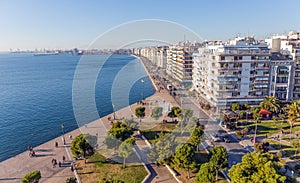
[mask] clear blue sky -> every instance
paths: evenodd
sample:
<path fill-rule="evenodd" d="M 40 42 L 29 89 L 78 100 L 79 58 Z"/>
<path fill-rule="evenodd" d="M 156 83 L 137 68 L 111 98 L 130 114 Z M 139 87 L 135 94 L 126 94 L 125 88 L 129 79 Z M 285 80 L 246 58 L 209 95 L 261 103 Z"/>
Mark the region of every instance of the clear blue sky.
<path fill-rule="evenodd" d="M 135 20 L 146 19 L 159 19 L 173 21 L 188 27 L 205 39 L 221 39 L 226 40 L 237 35 L 238 33 L 254 35 L 261 38 L 272 33 L 286 33 L 292 30 L 300 30 L 299 12 L 300 0 L 205 0 L 207 1 L 195 0 L 154 0 L 150 1 L 142 0 L 105 0 L 101 1 L 57 0 L 0 0 L 0 50 L 8 50 L 11 48 L 29 49 L 40 48 L 71 48 L 78 47 L 83 48 L 90 44 L 95 38 L 109 29 L 123 23 Z"/>

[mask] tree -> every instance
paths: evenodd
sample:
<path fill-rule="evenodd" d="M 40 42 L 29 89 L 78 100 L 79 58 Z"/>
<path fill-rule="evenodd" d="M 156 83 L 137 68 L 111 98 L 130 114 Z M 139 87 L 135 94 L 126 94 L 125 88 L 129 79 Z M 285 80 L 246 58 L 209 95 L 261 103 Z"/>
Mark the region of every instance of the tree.
<path fill-rule="evenodd" d="M 233 103 L 231 107 L 231 110 L 234 111 L 240 110 L 241 108 L 240 104 L 236 103 Z"/>
<path fill-rule="evenodd" d="M 296 120 L 300 115 L 300 101 L 294 101 L 289 105 L 288 106 L 288 121 L 290 125 L 290 139 L 292 136 L 292 130 L 293 126 L 296 121 Z"/>
<path fill-rule="evenodd" d="M 123 141 L 119 147 L 119 150 L 118 155 L 123 158 L 123 168 L 127 167 L 126 166 L 126 158 L 128 158 L 133 152 L 133 144 L 135 143 L 135 139 L 133 138 L 130 138 L 126 139 L 124 142 Z"/>
<path fill-rule="evenodd" d="M 199 127 L 195 127 L 193 131 L 190 138 L 190 142 L 195 148 L 196 146 L 196 150 L 198 153 L 199 149 L 199 144 L 202 142 L 204 134 L 203 128 Z"/>
<path fill-rule="evenodd" d="M 210 161 L 215 168 L 216 172 L 216 181 L 218 178 L 218 171 L 223 170 L 228 167 L 228 156 L 226 148 L 222 146 L 217 146 L 212 148 L 211 147 L 209 156 Z"/>
<path fill-rule="evenodd" d="M 254 152 L 244 155 L 241 162 L 235 165 L 229 170 L 229 174 L 228 174 L 231 179 L 231 183 L 244 183 L 253 182 L 270 183 L 268 182 L 284 183 L 286 179 L 286 177 L 280 174 L 279 171 L 281 167 L 277 160 L 274 157 L 274 156 L 268 153 L 263 153 Z"/>
<path fill-rule="evenodd" d="M 93 153 L 93 148 L 88 142 L 86 139 L 84 134 L 81 134 L 79 135 L 73 139 L 71 146 L 71 151 L 74 157 L 77 158 L 81 156 L 86 157 L 86 155 L 92 155 Z"/>
<path fill-rule="evenodd" d="M 248 104 L 246 103 L 241 107 L 245 110 L 248 110 L 252 107 Z"/>
<path fill-rule="evenodd" d="M 139 119 L 140 117 L 140 119 L 145 117 L 145 107 L 137 107 L 135 110 L 135 114 Z"/>
<path fill-rule="evenodd" d="M 167 137 L 164 138 L 164 140 L 161 133 L 158 138 L 163 140 L 161 140 L 154 144 L 153 145 L 149 152 L 149 156 L 148 157 L 150 161 L 154 162 L 159 164 L 168 163 L 175 150 L 176 145 L 175 141 L 175 137 L 174 135 L 170 135 Z"/>
<path fill-rule="evenodd" d="M 252 115 L 255 122 L 255 132 L 254 139 L 254 143 L 256 143 L 257 126 L 258 125 L 256 124 L 261 122 L 260 117 L 260 113 L 259 115 L 260 108 L 258 107 L 253 107 L 251 108 L 252 112 Z"/>
<path fill-rule="evenodd" d="M 190 170 L 194 165 L 195 164 L 193 160 L 194 154 L 194 150 L 192 145 L 190 144 L 184 144 L 177 147 L 176 150 L 175 154 L 173 158 L 173 161 L 176 167 L 180 168 L 188 172 L 188 178 L 190 178 Z"/>
<path fill-rule="evenodd" d="M 227 116 L 229 115 L 224 114 L 222 118 L 222 120 L 224 123 L 225 124 L 229 123 L 230 121 L 229 117 Z"/>
<path fill-rule="evenodd" d="M 66 183 L 76 183 L 77 181 L 76 182 L 77 179 L 73 177 L 68 178 L 66 179 Z"/>
<path fill-rule="evenodd" d="M 267 110 L 272 111 L 272 112 L 277 114 L 280 110 L 281 108 L 281 104 L 279 99 L 275 97 L 271 96 L 266 96 L 264 100 L 260 103 L 260 107 Z"/>
<path fill-rule="evenodd" d="M 174 118 L 177 117 L 179 118 L 181 113 L 181 109 L 177 106 L 173 106 L 175 107 L 172 107 L 170 113 L 169 111 L 168 116 L 172 118 L 172 122 Z"/>
<path fill-rule="evenodd" d="M 139 124 L 132 119 L 124 119 L 123 118 L 122 123 L 133 130 L 139 128 L 137 127 L 138 125 Z"/>
<path fill-rule="evenodd" d="M 197 174 L 196 179 L 195 179 L 197 183 L 213 183 L 215 179 L 215 172 L 216 174 L 215 166 L 210 162 L 202 164 L 198 173 Z"/>
<path fill-rule="evenodd" d="M 292 141 L 292 145 L 295 149 L 295 154 L 293 155 L 296 155 L 299 149 L 300 145 L 300 140 L 298 139 L 293 139 Z"/>
<path fill-rule="evenodd" d="M 264 153 L 268 152 L 268 148 L 269 144 L 267 143 L 255 143 L 254 146 L 255 151 L 260 153 Z"/>
<path fill-rule="evenodd" d="M 119 140 L 111 134 L 108 134 L 105 138 L 104 143 L 106 144 L 109 149 L 113 149 L 111 148 L 117 149 L 119 146 L 121 142 L 120 140 Z"/>
<path fill-rule="evenodd" d="M 163 112 L 163 108 L 161 107 L 156 107 L 152 109 L 152 112 L 151 117 L 155 119 L 156 120 L 157 120 L 164 115 L 161 113 Z"/>
<path fill-rule="evenodd" d="M 130 127 L 125 125 L 124 123 L 120 122 L 117 122 L 113 123 L 111 128 L 108 132 L 108 134 L 110 134 L 117 139 L 121 141 L 123 141 L 130 137 L 133 133 L 133 129 Z"/>
<path fill-rule="evenodd" d="M 118 180 L 110 180 L 103 178 L 105 179 L 103 179 L 98 183 L 124 183 L 124 181 Z"/>
<path fill-rule="evenodd" d="M 35 170 L 33 171 L 32 171 L 27 174 L 21 179 L 21 183 L 38 183 L 41 178 L 41 174 L 39 170 Z"/>
<path fill-rule="evenodd" d="M 243 119 L 243 118 L 246 114 L 247 113 L 243 110 L 242 110 L 238 112 L 239 119 Z"/>

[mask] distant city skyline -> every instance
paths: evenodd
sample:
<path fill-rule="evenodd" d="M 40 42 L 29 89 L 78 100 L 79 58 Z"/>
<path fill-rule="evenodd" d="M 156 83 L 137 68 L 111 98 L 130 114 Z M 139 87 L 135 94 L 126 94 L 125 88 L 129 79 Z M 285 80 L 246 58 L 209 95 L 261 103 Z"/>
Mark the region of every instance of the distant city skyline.
<path fill-rule="evenodd" d="M 208 40 L 227 40 L 238 35 L 253 35 L 257 38 L 263 38 L 275 34 L 280 34 L 287 33 L 292 30 L 299 31 L 300 27 L 298 18 L 300 14 L 298 10 L 300 4 L 299 0 L 279 1 L 281 0 L 265 1 L 254 0 L 248 1 L 231 0 L 225 1 L 198 1 L 194 0 L 186 1 L 135 1 L 131 0 L 125 1 L 118 0 L 106 1 L 92 1 L 88 2 L 76 1 L 46 1 L 30 0 L 26 1 L 8 0 L 4 0 L 0 2 L 0 51 L 10 51 L 10 49 L 33 50 L 36 48 L 57 49 L 71 49 L 76 47 L 82 49 L 87 48 L 98 36 L 119 25 L 128 22 L 145 19 L 158 19 L 174 22 L 187 27 L 195 32 L 202 38 Z M 113 47 L 121 39 L 128 36 L 135 36 L 135 34 L 124 32 L 124 34 L 103 43 L 108 49 Z M 179 42 L 184 37 L 175 37 Z"/>

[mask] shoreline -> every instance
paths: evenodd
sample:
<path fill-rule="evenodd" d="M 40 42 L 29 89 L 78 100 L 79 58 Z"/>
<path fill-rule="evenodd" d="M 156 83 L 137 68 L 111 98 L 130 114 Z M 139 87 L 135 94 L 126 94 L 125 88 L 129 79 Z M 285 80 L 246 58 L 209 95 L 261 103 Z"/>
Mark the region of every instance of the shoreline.
<path fill-rule="evenodd" d="M 158 91 L 154 81 L 153 80 L 150 74 L 144 64 L 141 58 L 137 56 L 131 54 L 130 56 L 132 56 L 138 59 L 141 63 L 151 82 L 152 86 L 155 90 L 155 92 L 150 96 L 149 97 L 153 96 L 154 95 L 156 94 L 154 93 Z M 19 153 L 5 159 L 1 161 L 0 162 L 0 166 L 1 164 L 1 163 L 7 160 L 15 157 L 25 152 L 27 152 L 27 151 L 25 148 L 24 151 L 20 152 Z M 44 142 L 40 143 L 36 146 L 34 147 L 38 147 L 53 140 L 53 139 L 57 139 L 55 138 L 62 136 L 60 135 L 58 136 L 56 136 L 51 139 L 48 140 Z M 101 117 L 98 119 L 96 119 L 86 124 L 93 123 L 95 121 L 96 121 L 103 118 L 107 117 L 111 115 L 112 117 L 113 113 L 112 111 L 111 113 L 104 115 L 106 116 Z M 79 128 L 76 122 L 76 128 L 74 129 L 69 130 L 71 131 L 65 132 L 67 133 L 65 134 L 70 133 L 74 131 L 79 129 L 80 127 Z M 123 109 L 131 105 L 129 103 L 129 105 L 122 108 L 118 110 L 118 111 Z M 115 112 L 117 112 L 116 110 Z"/>
<path fill-rule="evenodd" d="M 151 75 L 143 62 L 142 58 L 138 56 L 132 54 L 131 56 L 132 56 L 138 59 L 139 61 L 140 59 L 141 64 L 142 62 L 143 67 L 147 74 L 151 82 L 153 87 L 154 87 L 157 92 L 158 90 L 158 89 L 152 77 L 151 76 Z"/>
<path fill-rule="evenodd" d="M 14 156 L 4 160 L 0 162 L 0 181 L 15 182 L 20 182 L 24 175 L 25 175 L 31 171 L 36 169 L 41 171 L 42 177 L 41 182 L 59 182 L 64 181 L 68 177 L 74 177 L 74 173 L 71 171 L 69 166 L 62 168 L 52 168 L 51 159 L 55 158 L 59 159 L 63 156 L 68 157 L 69 161 L 73 161 L 72 156 L 71 159 L 67 149 L 70 149 L 71 139 L 69 139 L 69 136 L 75 137 L 80 134 L 84 134 L 87 132 L 93 135 L 97 135 L 97 142 L 104 140 L 104 138 L 108 129 L 111 128 L 111 123 L 108 119 L 108 117 L 113 117 L 114 113 L 113 111 L 112 113 L 95 120 L 81 127 L 79 127 L 64 134 L 64 139 L 65 137 L 67 146 L 63 146 L 62 141 L 62 135 L 58 136 L 43 143 L 37 146 L 33 147 L 36 152 L 37 157 L 28 158 L 28 151 L 22 152 Z M 119 119 L 125 118 L 122 114 L 128 115 L 128 109 L 133 112 L 132 108 L 138 104 L 134 103 L 114 112 L 120 116 L 123 116 L 123 117 Z M 155 88 L 156 92 L 152 95 L 146 98 L 147 100 L 157 94 L 157 87 L 146 67 L 141 59 L 135 56 L 135 58 L 139 59 L 143 66 L 147 74 L 151 81 L 153 87 Z M 54 143 L 59 141 L 59 148 L 55 148 Z M 98 137 L 98 133 L 100 134 Z"/>

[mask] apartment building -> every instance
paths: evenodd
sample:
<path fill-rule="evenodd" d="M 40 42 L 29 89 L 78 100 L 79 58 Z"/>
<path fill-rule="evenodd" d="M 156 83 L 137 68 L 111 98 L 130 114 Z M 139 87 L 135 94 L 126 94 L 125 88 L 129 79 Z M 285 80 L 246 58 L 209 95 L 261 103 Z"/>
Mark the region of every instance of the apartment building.
<path fill-rule="evenodd" d="M 198 53 L 192 55 L 194 63 L 193 70 L 193 86 L 196 91 L 211 104 L 221 110 L 229 108 L 234 103 L 257 105 L 268 95 L 273 95 L 278 97 L 282 100 L 290 100 L 291 98 L 293 86 L 292 82 L 293 76 L 293 61 L 281 56 L 279 53 L 275 54 L 271 52 L 267 45 L 258 43 L 253 37 L 238 37 L 230 42 L 216 45 L 208 45 L 204 48 L 200 48 Z M 283 87 L 287 87 L 285 91 L 281 91 Z M 281 94 L 278 93 L 279 90 Z"/>
<path fill-rule="evenodd" d="M 193 50 L 184 46 L 174 46 L 169 48 L 167 51 L 167 58 L 166 71 L 169 76 L 178 81 L 182 84 L 186 86 L 191 84 L 192 82 L 192 69 L 193 65 L 192 54 Z"/>
<path fill-rule="evenodd" d="M 283 63 L 280 68 L 284 67 L 286 64 L 288 67 L 294 67 L 294 73 L 293 71 L 294 76 L 291 81 L 291 85 L 293 85 L 293 91 L 290 97 L 293 99 L 299 99 L 300 97 L 300 33 L 298 32 L 293 31 L 286 35 L 275 35 L 270 38 L 266 39 L 265 41 L 270 49 L 275 52 L 279 52 L 284 55 L 286 55 L 291 59 L 294 61 L 293 66 L 288 66 L 290 64 L 288 63 Z M 284 90 L 284 88 L 281 89 Z"/>
<path fill-rule="evenodd" d="M 157 47 L 151 47 L 139 48 L 135 48 L 133 49 L 133 53 L 136 55 L 145 57 L 146 58 L 150 61 L 155 65 L 163 69 L 165 69 L 167 64 L 167 52 L 168 46 L 161 46 Z"/>

